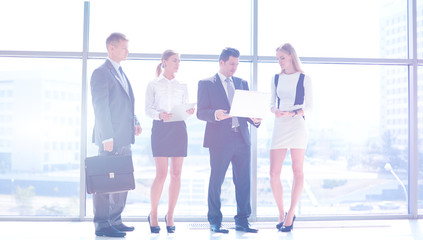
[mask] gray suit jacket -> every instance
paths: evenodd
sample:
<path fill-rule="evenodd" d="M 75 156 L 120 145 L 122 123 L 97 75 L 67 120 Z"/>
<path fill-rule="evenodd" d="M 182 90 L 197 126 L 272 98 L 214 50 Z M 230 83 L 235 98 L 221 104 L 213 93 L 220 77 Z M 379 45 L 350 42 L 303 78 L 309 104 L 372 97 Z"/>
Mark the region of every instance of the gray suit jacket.
<path fill-rule="evenodd" d="M 120 82 L 118 74 L 109 60 L 106 60 L 106 62 L 94 71 L 91 78 L 91 86 L 92 100 L 95 117 L 95 123 L 93 135 L 93 142 L 100 146 L 105 139 L 113 138 L 114 143 L 114 147 L 119 147 L 131 144 L 133 144 L 135 140 L 134 133 L 134 125 L 139 124 L 134 112 L 134 97 L 131 85 L 128 80 L 129 94 L 126 93 Z"/>

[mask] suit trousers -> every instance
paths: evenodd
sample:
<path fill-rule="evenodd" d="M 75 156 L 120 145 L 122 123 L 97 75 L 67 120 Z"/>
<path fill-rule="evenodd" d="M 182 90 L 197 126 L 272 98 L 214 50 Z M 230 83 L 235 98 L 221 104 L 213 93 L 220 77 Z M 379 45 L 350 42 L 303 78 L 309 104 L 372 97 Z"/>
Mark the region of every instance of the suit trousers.
<path fill-rule="evenodd" d="M 126 202 L 128 192 L 119 192 L 121 193 L 105 194 L 93 194 L 93 200 L 94 222 L 96 232 L 107 227 L 114 226 L 118 225 L 122 223 L 121 215 L 124 209 Z M 119 152 L 119 155 L 132 155 L 131 147 L 132 146 L 128 145 L 114 149 L 114 152 Z M 103 146 L 99 146 L 99 155 L 102 156 L 113 154 L 103 150 Z"/>
<path fill-rule="evenodd" d="M 241 223 L 247 221 L 251 213 L 250 196 L 250 174 L 251 165 L 250 146 L 246 144 L 240 132 L 231 132 L 229 139 L 222 139 L 226 144 L 221 147 L 209 147 L 211 172 L 208 191 L 208 220 L 210 224 L 221 224 L 223 217 L 221 211 L 221 188 L 225 178 L 226 173 L 230 163 L 232 164 L 233 178 L 233 182 L 235 186 L 235 190 L 237 206 L 237 214 L 234 218 L 236 223 Z"/>

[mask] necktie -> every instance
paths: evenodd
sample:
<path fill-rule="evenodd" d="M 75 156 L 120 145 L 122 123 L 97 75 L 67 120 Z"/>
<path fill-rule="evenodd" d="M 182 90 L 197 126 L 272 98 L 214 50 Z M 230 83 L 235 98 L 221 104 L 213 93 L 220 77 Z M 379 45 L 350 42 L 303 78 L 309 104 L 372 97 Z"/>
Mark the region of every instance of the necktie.
<path fill-rule="evenodd" d="M 121 82 L 123 87 L 128 94 L 128 87 L 127 82 L 125 78 L 125 76 L 123 72 L 121 65 L 119 68 L 119 71 L 121 75 Z"/>
<path fill-rule="evenodd" d="M 233 85 L 231 84 L 231 80 L 228 78 L 225 79 L 227 85 L 228 99 L 231 106 L 232 104 L 232 103 L 234 95 L 234 90 L 235 92 Z M 232 117 L 232 128 L 235 128 L 239 126 L 238 118 L 236 117 Z"/>

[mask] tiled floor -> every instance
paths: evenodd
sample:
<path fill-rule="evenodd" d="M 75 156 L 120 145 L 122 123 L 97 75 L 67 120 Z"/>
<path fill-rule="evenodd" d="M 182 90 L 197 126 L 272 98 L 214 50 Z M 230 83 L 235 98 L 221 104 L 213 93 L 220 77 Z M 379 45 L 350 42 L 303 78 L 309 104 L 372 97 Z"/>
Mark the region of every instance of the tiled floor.
<path fill-rule="evenodd" d="M 269 240 L 273 239 L 282 240 L 300 239 L 309 240 L 350 240 L 348 239 L 363 240 L 369 239 L 376 240 L 423 240 L 423 219 L 418 220 L 390 220 L 368 221 L 296 221 L 294 232 L 288 233 L 282 233 L 277 231 L 274 227 L 275 223 L 268 223 L 264 222 L 252 224 L 260 230 L 258 234 L 238 232 L 233 229 L 227 234 L 212 233 L 206 228 L 207 224 L 176 222 L 176 233 L 167 235 L 164 224 L 161 224 L 162 230 L 160 234 L 150 234 L 148 223 L 144 222 L 140 222 L 126 223 L 132 225 L 136 228 L 134 232 L 129 232 L 125 238 L 118 238 L 96 237 L 94 233 L 93 223 L 89 222 L 18 222 L 0 221 L 0 240 L 99 240 L 114 239 L 139 240 L 143 239 L 152 240 L 170 239 L 173 240 L 200 240 L 205 239 L 209 240 L 244 239 L 252 239 Z M 230 223 L 226 226 L 233 227 Z"/>

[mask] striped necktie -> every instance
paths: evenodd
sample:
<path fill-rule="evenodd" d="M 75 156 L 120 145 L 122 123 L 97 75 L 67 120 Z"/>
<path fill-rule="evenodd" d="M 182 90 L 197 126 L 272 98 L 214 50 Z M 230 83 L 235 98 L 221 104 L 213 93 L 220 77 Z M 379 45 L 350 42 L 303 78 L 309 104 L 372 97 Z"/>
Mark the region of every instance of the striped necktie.
<path fill-rule="evenodd" d="M 122 85 L 126 92 L 127 94 L 128 92 L 128 86 L 127 81 L 125 77 L 125 73 L 124 75 L 121 65 L 119 68 L 119 71 L 121 75 L 121 81 Z"/>
<path fill-rule="evenodd" d="M 232 104 L 232 103 L 234 95 L 234 90 L 235 92 L 233 85 L 231 84 L 231 80 L 230 78 L 226 78 L 225 80 L 227 85 L 228 99 L 231 106 Z M 239 122 L 237 117 L 232 117 L 232 128 L 235 128 L 239 126 Z"/>

